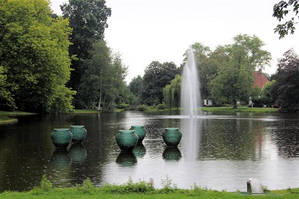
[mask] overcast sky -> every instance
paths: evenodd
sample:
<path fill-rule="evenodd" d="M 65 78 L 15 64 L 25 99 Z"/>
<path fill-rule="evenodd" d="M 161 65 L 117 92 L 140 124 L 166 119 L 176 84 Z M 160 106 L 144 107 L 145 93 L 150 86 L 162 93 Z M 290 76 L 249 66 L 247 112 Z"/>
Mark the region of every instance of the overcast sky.
<path fill-rule="evenodd" d="M 271 66 L 266 67 L 265 72 L 272 74 L 277 70 L 277 59 L 281 57 L 284 52 L 293 47 L 298 54 L 299 52 L 299 28 L 294 34 L 280 40 L 273 30 L 277 22 L 272 16 L 273 5 L 280 0 L 213 0 L 213 1 L 201 0 L 106 0 L 106 4 L 112 9 L 112 15 L 108 20 L 109 27 L 105 32 L 105 39 L 114 52 L 120 53 L 124 63 L 128 68 L 128 75 L 126 80 L 129 82 L 132 78 L 138 75 L 143 75 L 145 67 L 155 60 L 162 62 L 171 61 L 175 62 L 178 66 L 182 63 L 184 51 L 193 43 L 198 42 L 210 47 L 213 51 L 218 45 L 223 45 L 232 43 L 232 38 L 238 34 L 246 34 L 258 36 L 265 44 L 265 49 L 272 53 L 272 59 Z M 67 0 L 51 0 L 51 7 L 56 14 L 61 14 L 59 5 Z"/>

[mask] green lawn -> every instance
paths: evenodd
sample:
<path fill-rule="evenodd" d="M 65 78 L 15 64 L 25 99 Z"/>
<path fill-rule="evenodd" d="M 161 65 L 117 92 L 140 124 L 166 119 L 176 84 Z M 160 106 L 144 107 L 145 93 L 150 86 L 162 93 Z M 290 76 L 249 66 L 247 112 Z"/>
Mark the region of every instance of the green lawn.
<path fill-rule="evenodd" d="M 76 199 L 194 199 L 251 199 L 299 199 L 299 189 L 291 189 L 278 191 L 274 191 L 268 192 L 263 195 L 249 195 L 245 193 L 236 193 L 221 191 L 223 192 L 198 189 L 190 190 L 171 190 L 157 190 L 147 191 L 143 192 L 143 189 L 138 190 L 127 190 L 126 192 L 121 188 L 119 188 L 119 192 L 115 189 L 95 188 L 91 189 L 69 188 L 57 188 L 47 191 L 43 191 L 40 189 L 35 189 L 31 191 L 27 192 L 5 192 L 0 195 L 0 199 L 60 199 L 65 198 Z"/>

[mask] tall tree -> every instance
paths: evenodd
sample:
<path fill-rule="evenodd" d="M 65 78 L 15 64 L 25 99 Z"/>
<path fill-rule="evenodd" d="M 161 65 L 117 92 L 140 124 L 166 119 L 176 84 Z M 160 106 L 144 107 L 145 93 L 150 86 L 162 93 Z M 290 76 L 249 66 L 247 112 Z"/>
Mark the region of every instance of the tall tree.
<path fill-rule="evenodd" d="M 260 69 L 264 67 L 264 65 L 268 64 L 271 58 L 270 53 L 262 49 L 263 43 L 260 39 L 255 36 L 239 35 L 234 38 L 234 42 L 232 45 L 228 45 L 222 48 L 228 56 L 228 59 L 224 59 L 222 63 L 217 76 L 212 82 L 212 95 L 216 102 L 221 103 L 228 103 L 233 104 L 236 109 L 237 105 L 237 101 L 242 100 L 247 101 L 249 97 L 252 90 L 253 80 L 253 73 L 256 69 Z"/>
<path fill-rule="evenodd" d="M 3 66 L 9 93 L 12 98 L 8 99 L 10 104 L 15 104 L 18 109 L 28 111 L 44 112 L 45 111 L 67 111 L 72 108 L 71 103 L 72 96 L 74 92 L 64 86 L 69 79 L 70 73 L 70 61 L 68 51 L 70 43 L 68 39 L 71 31 L 67 20 L 60 18 L 55 18 L 51 17 L 52 13 L 49 6 L 49 1 L 45 0 L 11 0 L 7 1 L 0 1 L 0 65 Z M 13 97 L 13 102 L 10 101 Z"/>
<path fill-rule="evenodd" d="M 139 74 L 138 76 L 133 78 L 130 83 L 129 86 L 130 91 L 137 97 L 137 103 L 139 104 L 141 101 L 141 96 L 143 88 L 143 80 L 141 76 Z"/>
<path fill-rule="evenodd" d="M 111 9 L 107 7 L 104 0 L 69 0 L 69 3 L 61 6 L 62 11 L 65 18 L 69 18 L 70 26 L 73 30 L 71 35 L 70 40 L 72 44 L 69 49 L 70 56 L 73 57 L 71 65 L 73 69 L 70 80 L 69 85 L 72 89 L 78 90 L 82 75 L 84 72 L 84 68 L 83 64 L 85 59 L 92 58 L 90 53 L 93 45 L 97 40 L 102 40 L 104 37 L 104 32 L 107 27 L 107 19 L 111 14 Z"/>
<path fill-rule="evenodd" d="M 283 58 L 279 60 L 278 66 L 278 70 L 274 78 L 276 81 L 273 86 L 272 92 L 271 94 L 277 98 L 277 99 L 276 103 L 280 106 L 280 110 L 283 112 L 295 112 L 299 110 L 299 56 L 292 50 L 290 50 L 285 53 Z"/>
<path fill-rule="evenodd" d="M 90 53 L 93 56 L 89 59 L 85 60 L 84 65 L 86 68 L 84 73 L 82 79 L 79 89 L 78 95 L 81 108 L 89 108 L 93 109 L 97 108 L 106 111 L 111 111 L 118 104 L 125 102 L 127 102 L 129 93 L 124 81 L 126 74 L 126 67 L 124 67 L 119 56 L 120 55 L 116 55 L 112 56 L 110 50 L 102 39 L 93 44 L 93 48 Z"/>
<path fill-rule="evenodd" d="M 166 85 L 170 83 L 171 80 L 174 79 L 175 75 L 179 74 L 179 70 L 174 63 L 170 62 L 161 63 L 157 61 L 154 61 L 150 63 L 150 65 L 145 69 L 145 73 L 143 77 L 143 86 L 142 99 L 142 103 L 149 105 L 154 105 L 159 104 L 163 102 L 163 89 Z"/>
<path fill-rule="evenodd" d="M 299 23 L 299 14 L 298 16 L 299 10 L 299 0 L 286 0 L 288 1 L 281 0 L 283 1 L 279 1 L 279 3 L 275 4 L 273 8 L 273 16 L 278 19 L 279 23 L 274 30 L 279 34 L 280 38 L 282 38 L 287 35 L 289 34 L 293 34 L 295 31 L 295 25 Z"/>

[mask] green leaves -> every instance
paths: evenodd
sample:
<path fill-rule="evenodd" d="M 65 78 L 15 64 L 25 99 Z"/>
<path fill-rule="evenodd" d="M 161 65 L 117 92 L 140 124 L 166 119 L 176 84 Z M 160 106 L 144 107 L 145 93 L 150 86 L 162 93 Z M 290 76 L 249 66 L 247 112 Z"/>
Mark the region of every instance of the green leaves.
<path fill-rule="evenodd" d="M 297 0 L 290 0 L 286 1 L 281 1 L 273 6 L 273 17 L 277 18 L 280 23 L 275 27 L 274 31 L 279 34 L 280 39 L 284 37 L 289 34 L 294 34 L 296 27 L 295 29 L 295 24 L 299 23 L 299 18 L 298 14 L 299 10 L 299 1 Z"/>
<path fill-rule="evenodd" d="M 72 92 L 63 86 L 69 80 L 70 74 L 70 60 L 68 54 L 68 48 L 70 44 L 68 39 L 71 30 L 68 26 L 68 21 L 61 18 L 52 18 L 48 0 L 26 0 L 22 1 L 16 0 L 9 0 L 1 3 L 0 10 L 0 23 L 3 28 L 0 32 L 0 64 L 4 67 L 7 72 L 7 77 L 8 89 L 13 97 L 18 109 L 36 112 L 41 112 L 55 110 L 51 107 L 55 102 L 56 96 L 63 90 L 67 93 Z M 66 100 L 66 104 L 71 104 L 71 98 L 69 96 L 61 100 Z"/>

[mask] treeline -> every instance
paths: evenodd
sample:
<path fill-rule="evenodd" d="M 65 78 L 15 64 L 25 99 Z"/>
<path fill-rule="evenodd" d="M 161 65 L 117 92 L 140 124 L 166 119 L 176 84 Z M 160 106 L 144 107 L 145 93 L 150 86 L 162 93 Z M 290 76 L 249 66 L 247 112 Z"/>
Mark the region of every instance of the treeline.
<path fill-rule="evenodd" d="M 104 32 L 107 27 L 107 19 L 111 14 L 111 9 L 106 6 L 104 0 L 72 0 L 61 6 L 63 16 L 58 16 L 51 11 L 47 0 L 6 0 L 0 2 L 0 110 L 19 110 L 37 112 L 68 112 L 75 108 L 100 109 L 106 111 L 111 111 L 119 105 L 131 103 L 134 97 L 126 85 L 124 80 L 127 70 L 122 63 L 120 56 L 111 52 L 104 39 Z"/>
<path fill-rule="evenodd" d="M 236 107 L 240 103 L 247 106 L 251 101 L 252 106 L 263 107 L 261 106 L 276 107 L 280 107 L 280 111 L 297 111 L 299 107 L 299 59 L 292 49 L 287 51 L 279 62 L 277 73 L 271 76 L 264 74 L 270 81 L 261 88 L 257 87 L 254 83 L 254 72 L 263 70 L 265 66 L 269 65 L 271 58 L 271 54 L 267 51 L 263 49 L 264 44 L 257 36 L 243 35 L 234 36 L 232 44 L 217 47 L 214 51 L 200 43 L 196 43 L 192 45 L 194 52 L 199 73 L 201 86 L 200 89 L 202 99 L 211 100 L 214 106 L 231 106 Z M 180 107 L 181 84 L 182 80 L 181 73 L 184 62 L 179 69 L 174 66 L 170 69 L 163 64 L 156 62 L 152 62 L 146 69 L 143 78 L 139 76 L 133 79 L 129 85 L 130 90 L 138 99 L 139 104 L 151 106 L 156 106 L 161 109 L 165 108 Z M 186 54 L 184 60 L 187 59 Z"/>

